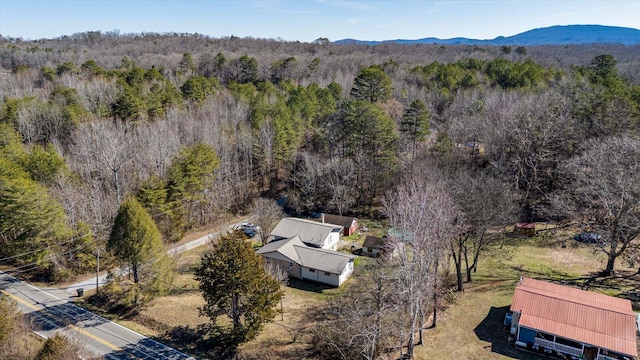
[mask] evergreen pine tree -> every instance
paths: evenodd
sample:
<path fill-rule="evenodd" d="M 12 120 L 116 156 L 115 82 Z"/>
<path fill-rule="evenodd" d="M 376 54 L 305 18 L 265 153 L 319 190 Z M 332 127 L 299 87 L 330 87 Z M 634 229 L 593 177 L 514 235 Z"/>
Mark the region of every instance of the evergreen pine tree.
<path fill-rule="evenodd" d="M 279 282 L 264 271 L 264 261 L 261 256 L 255 253 L 250 243 L 246 241 L 242 233 L 231 233 L 220 237 L 219 241 L 214 245 L 212 251 L 204 255 L 200 264 L 195 273 L 201 291 L 206 302 L 202 310 L 211 320 L 215 324 L 218 317 L 226 314 L 232 321 L 231 337 L 240 343 L 255 338 L 264 323 L 272 320 L 278 312 L 275 307 L 283 295 Z"/>
<path fill-rule="evenodd" d="M 162 236 L 152 218 L 143 206 L 133 197 L 128 197 L 120 207 L 107 244 L 107 248 L 121 265 L 128 267 L 135 283 L 141 286 L 143 291 L 158 292 L 163 291 L 170 282 L 171 276 L 171 261 L 167 254 L 162 241 Z"/>

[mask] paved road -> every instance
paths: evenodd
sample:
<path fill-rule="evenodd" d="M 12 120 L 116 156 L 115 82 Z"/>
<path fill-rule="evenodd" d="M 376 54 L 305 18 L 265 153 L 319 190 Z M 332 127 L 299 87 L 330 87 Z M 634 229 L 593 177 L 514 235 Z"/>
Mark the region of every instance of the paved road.
<path fill-rule="evenodd" d="M 251 218 L 240 221 L 236 223 L 231 224 L 225 229 L 215 232 L 168 250 L 168 254 L 173 256 L 203 245 L 216 238 L 222 233 L 235 228 L 244 222 L 249 222 Z M 66 294 L 61 294 L 61 298 L 69 299 L 76 295 L 79 288 L 88 289 L 96 289 L 96 277 L 92 277 L 70 285 L 61 290 L 65 290 Z M 100 275 L 97 280 L 100 287 L 106 284 L 107 273 Z"/>
<path fill-rule="evenodd" d="M 52 336 L 56 333 L 61 333 L 74 340 L 88 351 L 87 357 L 101 356 L 107 360 L 136 359 L 148 360 L 157 359 L 167 359 L 171 360 L 192 359 L 189 356 L 90 312 L 68 301 L 76 296 L 78 288 L 90 289 L 96 287 L 96 278 L 92 277 L 64 288 L 41 289 L 21 281 L 3 272 L 0 272 L 0 293 L 5 294 L 16 302 L 21 310 L 34 324 L 34 332 L 45 338 Z M 169 250 L 169 255 L 176 255 L 205 244 L 219 236 L 221 232 L 225 232 L 234 228 L 243 222 L 247 222 L 251 219 L 245 219 L 226 228 L 194 240 Z M 99 286 L 106 284 L 106 273 L 97 278 Z"/>
<path fill-rule="evenodd" d="M 43 290 L 21 281 L 5 273 L 0 272 L 0 291 L 16 302 L 20 309 L 33 324 L 34 331 L 42 337 L 49 337 L 57 333 L 62 333 L 86 349 L 88 354 L 83 354 L 87 357 L 101 356 L 105 359 L 113 360 L 132 359 L 140 359 L 147 360 L 158 359 L 179 360 L 194 359 L 187 355 L 101 317 Z"/>
<path fill-rule="evenodd" d="M 200 238 L 196 239 L 184 244 L 168 250 L 168 255 L 177 255 L 192 249 L 203 245 L 218 237 L 222 232 L 226 232 L 235 228 L 245 222 L 249 222 L 251 218 L 245 219 L 233 224 L 230 224 L 227 228 L 204 236 Z"/>

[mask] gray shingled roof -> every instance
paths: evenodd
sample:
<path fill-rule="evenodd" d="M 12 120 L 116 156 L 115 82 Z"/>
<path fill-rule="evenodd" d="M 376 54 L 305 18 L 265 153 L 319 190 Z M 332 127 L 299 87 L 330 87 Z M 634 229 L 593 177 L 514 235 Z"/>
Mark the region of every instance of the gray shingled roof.
<path fill-rule="evenodd" d="M 381 238 L 372 236 L 366 236 L 364 243 L 363 242 L 363 247 L 372 248 L 382 249 L 385 247 L 386 239 Z"/>
<path fill-rule="evenodd" d="M 345 228 L 350 228 L 353 222 L 356 218 L 352 217 L 338 215 L 332 214 L 326 214 L 326 213 L 322 216 L 324 216 L 324 221 L 325 223 L 336 224 L 340 225 Z"/>
<path fill-rule="evenodd" d="M 314 221 L 288 217 L 281 220 L 271 232 L 270 236 L 272 237 L 286 239 L 298 235 L 302 242 L 315 246 L 322 247 L 324 241 L 333 230 L 340 231 L 343 227 L 339 225 L 326 223 L 321 223 Z"/>
<path fill-rule="evenodd" d="M 295 236 L 289 239 L 279 240 L 272 241 L 262 247 L 255 252 L 261 254 L 272 252 L 278 252 L 295 262 L 300 264 L 300 259 L 298 254 L 294 248 L 294 246 L 306 246 L 301 241 L 299 236 Z"/>
<path fill-rule="evenodd" d="M 339 252 L 323 249 L 313 248 L 305 246 L 294 246 L 295 249 L 300 259 L 302 266 L 310 268 L 335 274 L 341 274 L 348 262 L 352 261 L 356 257 Z"/>
<path fill-rule="evenodd" d="M 341 274 L 348 262 L 353 260 L 356 257 L 335 251 L 306 246 L 297 235 L 289 239 L 279 240 L 271 242 L 257 250 L 256 253 L 261 254 L 276 252 L 281 254 L 300 265 L 306 267 L 335 274 Z"/>

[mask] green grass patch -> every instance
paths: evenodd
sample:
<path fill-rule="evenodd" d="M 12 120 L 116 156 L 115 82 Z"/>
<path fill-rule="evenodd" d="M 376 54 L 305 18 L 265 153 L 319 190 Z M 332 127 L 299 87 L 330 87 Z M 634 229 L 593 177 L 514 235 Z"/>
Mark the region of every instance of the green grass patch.
<path fill-rule="evenodd" d="M 572 240 L 570 231 L 548 231 L 543 235 L 530 238 L 500 238 L 480 258 L 478 270 L 473 276 L 473 283 L 465 283 L 465 292 L 451 294 L 451 303 L 439 313 L 437 326 L 424 332 L 424 345 L 416 348 L 415 359 L 541 359 L 533 355 L 518 352 L 507 341 L 508 334 L 502 328 L 502 321 L 511 301 L 516 284 L 521 276 L 568 284 L 613 296 L 623 296 L 625 291 L 640 288 L 640 276 L 630 274 L 637 269 L 618 268 L 618 275 L 629 275 L 607 278 L 598 278 L 593 276 L 604 268 L 604 257 L 599 253 L 595 253 L 592 245 L 579 243 Z M 314 359 L 309 352 L 311 338 L 308 332 L 323 320 L 317 310 L 322 308 L 327 300 L 341 295 L 350 286 L 358 281 L 358 275 L 368 264 L 375 263 L 377 259 L 358 257 L 355 262 L 355 273 L 342 287 L 336 288 L 317 283 L 294 279 L 290 279 L 290 285 L 283 288 L 285 292 L 283 303 L 284 313 L 265 326 L 258 338 L 242 346 L 241 351 L 250 358 L 297 359 Z M 158 335 L 164 327 L 171 328 L 187 324 L 193 329 L 208 320 L 198 316 L 197 308 L 203 304 L 193 277 L 193 268 L 199 264 L 201 255 L 209 249 L 208 245 L 183 253 L 177 261 L 178 274 L 173 284 L 178 288 L 169 296 L 154 300 L 132 321 L 138 323 L 138 330 L 149 335 Z M 383 236 L 384 228 L 371 222 L 365 223 L 368 229 L 366 233 L 354 235 L 363 241 L 366 235 Z M 173 344 L 186 350 L 190 344 Z"/>
<path fill-rule="evenodd" d="M 426 330 L 424 346 L 416 347 L 416 359 L 542 359 L 535 355 L 516 351 L 507 341 L 508 333 L 502 330 L 502 321 L 511 301 L 514 289 L 520 276 L 567 284 L 616 297 L 623 296 L 624 292 L 640 287 L 640 275 L 631 275 L 634 270 L 619 266 L 617 270 L 622 276 L 603 278 L 594 277 L 604 266 L 604 258 L 602 254 L 594 252 L 594 246 L 574 242 L 565 233 L 558 233 L 553 236 L 537 237 L 523 239 L 513 238 L 504 238 L 494 244 L 480 260 L 478 272 L 474 274 L 473 283 L 465 283 L 465 292 L 457 294 L 455 303 L 450 305 L 440 316 L 437 328 Z"/>

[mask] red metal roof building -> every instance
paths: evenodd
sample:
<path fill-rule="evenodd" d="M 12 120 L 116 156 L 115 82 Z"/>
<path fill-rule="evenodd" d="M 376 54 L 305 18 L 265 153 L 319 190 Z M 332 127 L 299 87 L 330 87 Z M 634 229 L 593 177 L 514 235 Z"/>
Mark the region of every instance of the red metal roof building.
<path fill-rule="evenodd" d="M 358 225 L 358 219 L 354 217 L 345 216 L 329 214 L 321 213 L 321 222 L 326 223 L 335 224 L 343 226 L 343 236 L 349 236 L 354 234 L 357 229 Z"/>
<path fill-rule="evenodd" d="M 636 315 L 632 310 L 631 301 L 524 277 L 516 287 L 511 307 L 511 333 L 515 335 L 516 347 L 550 354 L 561 355 L 567 358 L 593 360 L 608 360 L 637 359 L 638 354 L 636 339 Z"/>

